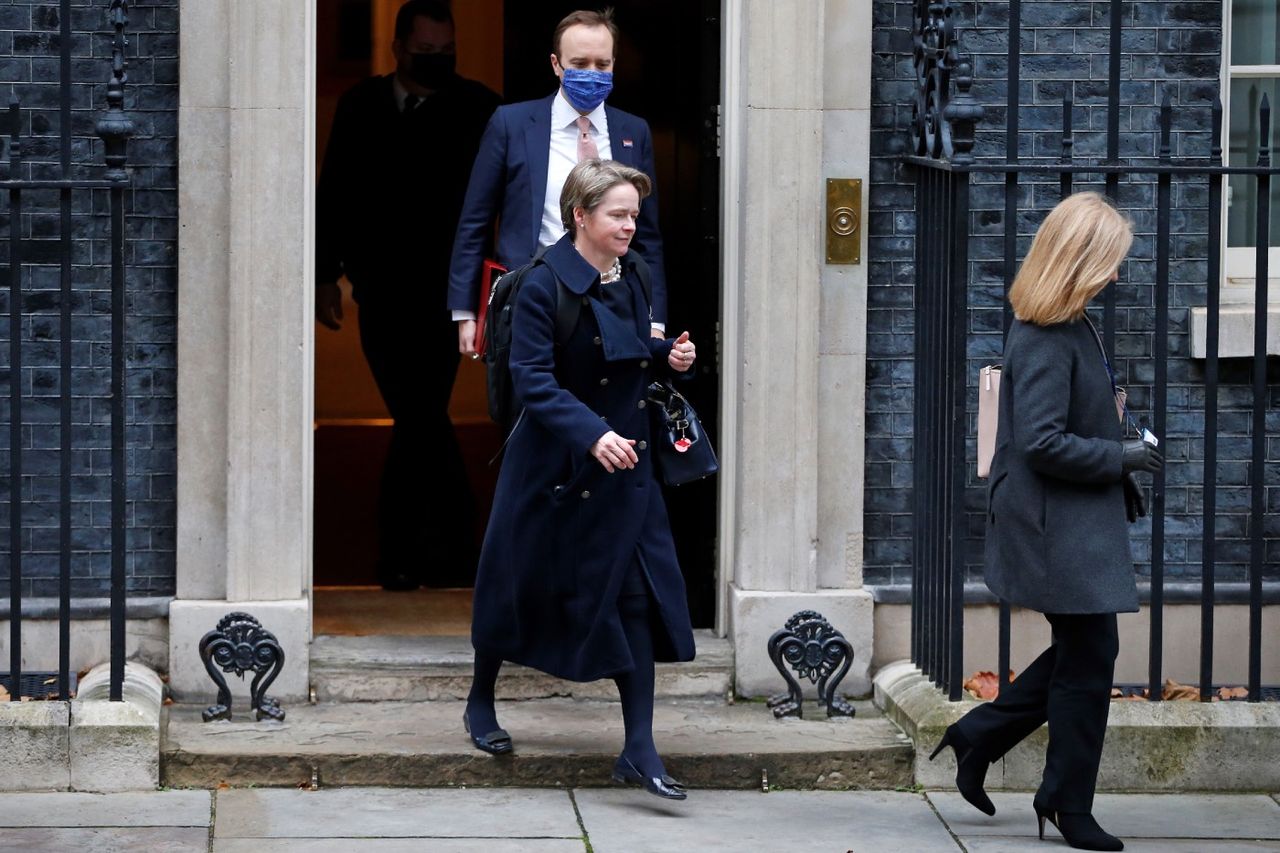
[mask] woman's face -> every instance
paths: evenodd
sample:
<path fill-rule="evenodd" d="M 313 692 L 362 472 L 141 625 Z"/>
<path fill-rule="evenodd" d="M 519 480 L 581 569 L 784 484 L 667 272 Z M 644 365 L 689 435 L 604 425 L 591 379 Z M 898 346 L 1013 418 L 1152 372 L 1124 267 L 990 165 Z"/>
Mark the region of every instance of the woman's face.
<path fill-rule="evenodd" d="M 631 183 L 624 183 L 611 188 L 593 210 L 587 211 L 579 207 L 575 211 L 578 238 L 602 253 L 617 256 L 625 254 L 635 233 L 639 209 L 639 193 Z"/>

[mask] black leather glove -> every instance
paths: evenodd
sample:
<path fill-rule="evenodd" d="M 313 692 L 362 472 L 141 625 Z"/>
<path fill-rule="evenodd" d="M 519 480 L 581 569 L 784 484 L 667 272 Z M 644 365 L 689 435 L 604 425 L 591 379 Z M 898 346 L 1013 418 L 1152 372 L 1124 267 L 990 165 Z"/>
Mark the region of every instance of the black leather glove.
<path fill-rule="evenodd" d="M 1126 473 L 1122 479 L 1126 512 L 1129 523 L 1135 523 L 1139 517 L 1147 516 L 1147 504 L 1145 494 L 1133 473 Z"/>
<path fill-rule="evenodd" d="M 1164 461 L 1162 455 L 1154 448 L 1141 439 L 1129 439 L 1121 442 L 1122 446 L 1122 474 L 1138 471 L 1152 473 L 1159 471 L 1163 468 Z"/>

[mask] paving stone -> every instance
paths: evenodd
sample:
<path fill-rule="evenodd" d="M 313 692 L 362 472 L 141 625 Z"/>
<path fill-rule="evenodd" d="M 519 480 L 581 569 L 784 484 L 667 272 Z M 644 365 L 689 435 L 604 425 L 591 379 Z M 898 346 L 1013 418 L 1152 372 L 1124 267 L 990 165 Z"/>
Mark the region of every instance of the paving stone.
<path fill-rule="evenodd" d="M 343 838 L 339 839 L 272 839 L 269 844 L 270 853 L 350 853 L 356 845 L 362 853 L 585 853 L 585 843 L 579 839 L 497 839 L 489 838 L 467 839 L 455 838 L 445 839 L 416 837 L 400 839 Z M 263 853 L 264 843 L 259 839 L 217 839 L 213 846 L 213 853 Z"/>
<path fill-rule="evenodd" d="M 0 827 L 208 827 L 211 813 L 211 794 L 207 791 L 151 791 L 101 794 L 70 792 L 15 792 L 0 794 Z"/>
<path fill-rule="evenodd" d="M 1266 795 L 1183 794 L 1158 795 L 1146 794 L 1119 795 L 1102 793 L 1095 798 L 1094 814 L 1101 826 L 1109 832 L 1124 839 L 1153 839 L 1280 840 L 1280 805 Z M 966 803 L 958 793 L 931 792 L 927 795 L 952 831 L 962 839 L 999 836 L 1034 836 L 1036 824 L 1030 793 L 991 793 L 998 812 L 994 817 L 986 817 Z M 1052 830 L 1046 827 L 1046 838 Z"/>
<path fill-rule="evenodd" d="M 205 853 L 208 849 L 208 827 L 75 827 L 0 828 L 0 850 L 28 853 L 64 853 L 75 850 L 91 851 L 95 853 L 135 853 L 141 849 L 149 853 Z"/>
<path fill-rule="evenodd" d="M 830 851 L 940 853 L 960 850 L 922 796 L 910 793 L 884 792 L 777 791 L 767 794 L 754 792 L 694 791 L 685 802 L 664 801 L 638 790 L 622 791 L 581 790 L 574 795 L 594 853 L 668 853 L 672 851 L 753 850 L 796 849 Z"/>
<path fill-rule="evenodd" d="M 546 790 L 344 788 L 318 791 L 266 789 L 234 789 L 217 792 L 215 838 L 290 839 L 360 837 L 383 838 L 431 837 L 442 838 L 581 838 L 581 832 L 568 792 Z"/>

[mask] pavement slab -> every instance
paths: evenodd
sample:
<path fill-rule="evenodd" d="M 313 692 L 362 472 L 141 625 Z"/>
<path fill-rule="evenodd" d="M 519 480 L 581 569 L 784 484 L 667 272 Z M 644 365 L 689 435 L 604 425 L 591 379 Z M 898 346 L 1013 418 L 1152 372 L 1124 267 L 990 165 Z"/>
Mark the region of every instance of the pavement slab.
<path fill-rule="evenodd" d="M 214 839 L 397 838 L 581 839 L 581 832 L 569 793 L 556 790 L 341 788 L 316 791 L 273 789 L 233 789 L 218 792 Z"/>
<path fill-rule="evenodd" d="M 1226 843 L 1247 843 L 1242 849 L 1280 849 L 1280 806 L 1268 795 L 1195 794 L 1097 794 L 1093 813 L 1104 829 L 1128 842 L 1164 845 L 1161 849 L 1173 849 L 1174 840 L 1181 839 L 1187 850 L 1206 850 L 1205 842 L 1212 840 L 1214 850 L 1227 849 Z M 997 812 L 993 817 L 985 816 L 966 803 L 957 792 L 929 792 L 928 797 L 950 829 L 970 849 L 998 851 L 1015 848 L 1011 839 L 1037 839 L 1037 825 L 1030 793 L 991 793 Z M 1046 825 L 1046 839 L 1062 840 L 1056 830 Z"/>
<path fill-rule="evenodd" d="M 360 853 L 586 853 L 585 843 L 580 839 L 461 839 L 457 838 L 445 839 L 423 838 L 395 839 L 337 838 L 333 839 L 272 839 L 268 849 L 260 839 L 217 839 L 212 847 L 213 853 L 275 853 L 350 853 L 358 847 Z"/>
<path fill-rule="evenodd" d="M 562 698 L 498 703 L 498 718 L 515 740 L 515 755 L 495 757 L 477 751 L 462 730 L 463 701 L 342 703 L 288 706 L 284 723 L 243 720 L 202 723 L 199 705 L 169 706 L 162 746 L 162 780 L 172 787 L 212 787 L 223 781 L 234 786 L 291 786 L 310 781 L 315 768 L 322 786 L 411 786 L 578 787 L 611 785 L 611 768 L 625 740 L 619 704 Z M 763 771 L 772 785 L 788 788 L 889 789 L 911 783 L 911 744 L 868 702 L 856 703 L 858 717 L 829 719 L 807 706 L 811 719 L 775 719 L 764 704 L 671 700 L 655 704 L 655 738 L 670 773 L 695 788 L 760 789 Z"/>
<path fill-rule="evenodd" d="M 28 827 L 61 828 L 95 827 L 208 827 L 211 814 L 211 795 L 209 791 L 148 791 L 100 794 L 69 792 L 17 792 L 0 794 L 0 827 L 9 828 Z"/>
<path fill-rule="evenodd" d="M 744 851 L 794 849 L 863 853 L 953 853 L 961 850 L 921 795 L 903 792 L 776 791 L 769 793 L 717 791 L 695 791 L 685 802 L 667 802 L 637 790 L 621 791 L 579 790 L 574 795 L 594 853 L 671 853 L 675 851 Z"/>
<path fill-rule="evenodd" d="M 150 853 L 206 853 L 209 844 L 207 827 L 109 827 L 0 828 L 0 850 L 27 853 L 67 853 L 71 851 L 91 851 L 95 853 L 137 853 L 140 849 Z"/>

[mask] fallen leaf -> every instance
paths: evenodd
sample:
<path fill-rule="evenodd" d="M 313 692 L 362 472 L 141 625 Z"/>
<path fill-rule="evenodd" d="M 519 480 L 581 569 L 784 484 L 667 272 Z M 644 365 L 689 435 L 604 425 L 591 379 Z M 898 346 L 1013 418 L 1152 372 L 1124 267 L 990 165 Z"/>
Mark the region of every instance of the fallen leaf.
<path fill-rule="evenodd" d="M 227 790 L 231 788 L 229 784 L 224 781 L 220 781 L 217 786 L 217 790 Z"/>
<path fill-rule="evenodd" d="M 1226 700 L 1247 698 L 1248 694 L 1248 690 L 1243 687 L 1227 687 L 1223 686 L 1218 690 L 1217 697 Z"/>
<path fill-rule="evenodd" d="M 1113 699 L 1124 699 L 1124 692 L 1120 688 L 1116 687 L 1111 687 L 1110 698 Z"/>
<path fill-rule="evenodd" d="M 173 705 L 174 701 L 172 697 L 167 696 L 163 699 L 162 704 L 166 706 Z"/>
<path fill-rule="evenodd" d="M 10 695 L 7 690 L 4 686 L 0 685 L 0 701 L 9 701 Z"/>
<path fill-rule="evenodd" d="M 988 700 L 996 698 L 999 692 L 999 678 L 995 673 L 988 671 L 978 671 L 963 683 L 963 688 L 974 698 L 982 700 Z M 1014 673 L 1010 670 L 1009 677 L 1010 682 L 1014 680 Z"/>
<path fill-rule="evenodd" d="M 1176 700 L 1187 701 L 1199 701 L 1199 689 L 1194 686 L 1182 684 L 1177 682 L 1172 679 L 1166 679 L 1162 691 L 1162 699 L 1172 701 Z"/>

